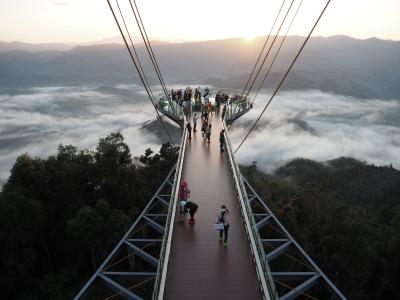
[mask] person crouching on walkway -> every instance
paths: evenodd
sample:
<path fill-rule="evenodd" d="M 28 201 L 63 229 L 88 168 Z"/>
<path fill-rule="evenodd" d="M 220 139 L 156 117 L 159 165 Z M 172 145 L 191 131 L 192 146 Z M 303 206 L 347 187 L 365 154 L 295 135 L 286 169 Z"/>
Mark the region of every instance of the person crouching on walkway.
<path fill-rule="evenodd" d="M 218 222 L 224 225 L 222 230 L 220 230 L 219 237 L 220 241 L 223 241 L 225 248 L 227 245 L 228 234 L 229 226 L 229 216 L 230 212 L 229 209 L 227 209 L 225 205 L 222 205 L 221 208 L 220 212 L 218 216 Z"/>
<path fill-rule="evenodd" d="M 197 211 L 198 207 L 199 206 L 195 203 L 191 201 L 187 201 L 185 207 L 185 209 L 189 211 L 190 219 L 189 218 L 188 222 L 190 225 L 194 225 L 195 223 L 195 221 L 194 216 Z"/>
<path fill-rule="evenodd" d="M 180 205 L 180 213 L 182 213 L 184 212 L 184 208 L 186 204 L 187 200 L 190 195 L 190 191 L 188 188 L 188 183 L 185 181 L 183 181 L 180 187 L 179 193 Z"/>

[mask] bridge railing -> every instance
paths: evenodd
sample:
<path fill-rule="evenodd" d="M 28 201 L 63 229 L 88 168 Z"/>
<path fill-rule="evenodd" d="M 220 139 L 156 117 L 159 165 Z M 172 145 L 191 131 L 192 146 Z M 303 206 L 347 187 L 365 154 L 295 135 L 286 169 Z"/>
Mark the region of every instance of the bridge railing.
<path fill-rule="evenodd" d="M 245 222 L 245 226 L 256 268 L 260 286 L 263 293 L 264 299 L 271 299 L 275 300 L 278 299 L 278 294 L 274 283 L 261 239 L 258 232 L 256 220 L 254 218 L 251 208 L 247 199 L 247 193 L 241 175 L 239 168 L 235 160 L 234 155 L 226 126 L 224 121 L 223 126 L 225 130 L 225 141 L 235 185 L 238 195 L 242 214 Z"/>
<path fill-rule="evenodd" d="M 158 98 L 157 108 L 160 111 L 165 115 L 171 119 L 179 124 L 183 123 L 184 113 L 182 107 L 180 106 L 175 102 L 169 99 L 167 99 L 165 95 L 160 95 Z"/>
<path fill-rule="evenodd" d="M 177 204 L 182 171 L 185 153 L 186 145 L 187 137 L 186 139 L 187 131 L 186 126 L 183 126 L 183 132 L 177 164 L 176 169 L 173 186 L 171 194 L 171 198 L 168 210 L 168 215 L 165 226 L 165 231 L 166 235 L 164 236 L 161 248 L 159 262 L 154 286 L 154 290 L 152 300 L 162 300 L 164 294 L 167 271 L 172 240 L 173 226 L 175 219 L 176 210 Z M 185 124 L 185 118 L 183 115 L 183 120 Z"/>
<path fill-rule="evenodd" d="M 225 118 L 226 122 L 228 125 L 230 124 L 244 114 L 248 112 L 251 108 L 251 104 L 248 97 L 246 97 L 246 98 L 232 102 L 227 105 L 227 109 L 225 114 Z"/>

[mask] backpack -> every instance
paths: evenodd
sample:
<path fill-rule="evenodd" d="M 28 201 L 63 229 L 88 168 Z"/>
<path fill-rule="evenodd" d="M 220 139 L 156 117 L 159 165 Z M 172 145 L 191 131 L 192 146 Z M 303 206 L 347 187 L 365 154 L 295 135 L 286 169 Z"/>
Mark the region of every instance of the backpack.
<path fill-rule="evenodd" d="M 221 213 L 218 220 L 220 223 L 225 223 L 225 218 L 224 220 L 225 212 L 227 211 L 225 211 L 221 212 Z"/>

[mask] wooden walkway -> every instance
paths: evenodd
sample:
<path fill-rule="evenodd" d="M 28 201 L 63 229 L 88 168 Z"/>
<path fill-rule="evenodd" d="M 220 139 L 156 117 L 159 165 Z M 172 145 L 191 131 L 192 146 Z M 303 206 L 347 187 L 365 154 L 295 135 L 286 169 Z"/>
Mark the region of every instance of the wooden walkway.
<path fill-rule="evenodd" d="M 192 300 L 196 299 L 207 300 L 219 299 L 223 300 L 234 299 L 262 299 L 254 264 L 245 231 L 231 173 L 229 160 L 226 152 L 221 154 L 219 148 L 219 135 L 221 128 L 220 116 L 214 115 L 211 121 L 212 126 L 211 143 L 207 144 L 201 136 L 201 119 L 198 120 L 197 133 L 192 136 L 192 140 L 187 142 L 182 179 L 188 181 L 191 192 L 191 200 L 198 204 L 199 208 L 195 217 L 196 225 L 189 225 L 186 218 L 185 223 L 175 222 L 164 299 L 176 299 Z M 213 225 L 217 220 L 217 215 L 222 204 L 226 205 L 231 211 L 228 245 L 226 249 L 219 240 L 218 231 L 214 230 Z M 180 217 L 178 208 L 176 219 L 177 222 Z"/>

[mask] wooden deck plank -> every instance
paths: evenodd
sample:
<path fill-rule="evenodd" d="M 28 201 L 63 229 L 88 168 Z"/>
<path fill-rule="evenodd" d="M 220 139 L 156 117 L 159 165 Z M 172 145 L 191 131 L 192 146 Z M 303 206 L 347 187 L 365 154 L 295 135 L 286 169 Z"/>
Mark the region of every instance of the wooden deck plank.
<path fill-rule="evenodd" d="M 202 138 L 200 129 L 201 123 L 199 119 L 197 126 L 198 132 L 192 136 L 192 140 L 187 144 L 182 179 L 188 181 L 191 192 L 191 200 L 197 203 L 199 207 L 196 217 L 196 224 L 192 226 L 187 223 L 176 223 L 173 233 L 170 262 L 169 262 L 164 299 L 206 299 L 262 299 L 255 269 L 241 216 L 240 209 L 230 169 L 228 158 L 226 153 L 221 154 L 219 148 L 219 135 L 221 128 L 220 116 L 214 115 L 211 121 L 212 127 L 211 143 L 207 144 Z M 228 245 L 226 249 L 218 238 L 218 233 L 213 227 L 222 204 L 227 205 L 231 212 Z M 178 210 L 176 220 L 180 218 Z"/>

